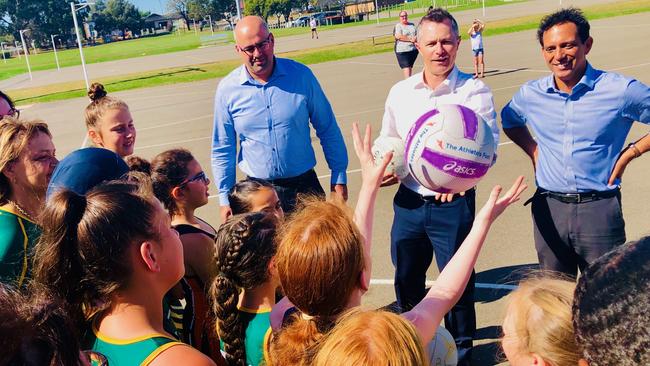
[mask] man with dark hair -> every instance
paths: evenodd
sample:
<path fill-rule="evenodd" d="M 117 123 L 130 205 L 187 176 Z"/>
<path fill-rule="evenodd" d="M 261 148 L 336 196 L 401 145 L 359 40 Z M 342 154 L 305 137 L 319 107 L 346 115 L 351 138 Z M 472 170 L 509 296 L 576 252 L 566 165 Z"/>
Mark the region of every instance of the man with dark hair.
<path fill-rule="evenodd" d="M 531 199 L 535 244 L 541 268 L 574 276 L 591 262 L 613 248 L 625 242 L 625 225 L 622 214 L 620 188 L 621 178 L 628 164 L 650 149 L 650 135 L 646 135 L 623 149 L 624 143 L 634 121 L 650 123 L 650 88 L 639 81 L 617 74 L 595 69 L 585 60 L 594 42 L 589 33 L 589 24 L 580 10 L 569 7 L 549 15 L 542 20 L 538 32 L 543 56 L 552 75 L 525 83 L 501 112 L 504 131 L 531 159 L 535 173 L 538 190 Z M 536 139 L 531 136 L 527 124 L 533 129 Z"/>
<path fill-rule="evenodd" d="M 395 270 L 395 288 L 398 304 L 402 311 L 408 311 L 425 296 L 426 272 L 432 261 L 434 252 L 439 270 L 444 268 L 470 231 L 475 211 L 475 189 L 457 195 L 434 192 L 422 186 L 410 175 L 402 180 L 394 199 L 394 219 L 391 232 L 391 255 Z M 458 25 L 453 17 L 447 11 L 438 8 L 431 11 L 421 20 L 417 28 L 416 46 L 423 60 L 425 70 L 393 85 L 387 98 L 380 136 L 405 139 L 409 130 L 419 117 L 440 105 L 449 104 L 464 105 L 480 115 L 491 126 L 494 139 L 498 142 L 499 136 L 491 91 L 483 82 L 459 71 L 455 65 L 455 61 L 460 41 Z M 456 306 L 445 317 L 445 326 L 454 336 L 458 350 L 459 365 L 470 365 L 472 342 L 476 326 L 474 303 L 474 277 L 473 273 L 463 294 Z M 388 174 L 384 179 L 384 185 L 397 184 L 397 177 Z"/>
<path fill-rule="evenodd" d="M 627 366 L 650 365 L 650 316 L 648 312 L 650 306 L 650 235 L 638 241 L 625 244 L 601 257 L 586 268 L 577 285 L 574 298 L 573 311 L 573 322 L 577 343 L 583 351 L 584 359 L 579 361 L 579 366 Z"/>

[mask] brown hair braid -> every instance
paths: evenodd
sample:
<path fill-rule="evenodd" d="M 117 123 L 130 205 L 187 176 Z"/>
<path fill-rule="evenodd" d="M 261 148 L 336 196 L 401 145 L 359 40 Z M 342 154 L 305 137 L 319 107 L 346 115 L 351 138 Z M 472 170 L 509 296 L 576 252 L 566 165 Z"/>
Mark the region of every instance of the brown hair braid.
<path fill-rule="evenodd" d="M 231 366 L 246 365 L 245 338 L 245 326 L 237 308 L 239 290 L 253 289 L 269 279 L 268 266 L 276 251 L 274 240 L 277 221 L 273 215 L 258 212 L 233 216 L 220 227 L 215 240 L 215 260 L 218 273 L 211 286 L 210 294 L 217 320 L 217 330 L 221 330 L 220 337 L 224 344 L 226 359 Z"/>

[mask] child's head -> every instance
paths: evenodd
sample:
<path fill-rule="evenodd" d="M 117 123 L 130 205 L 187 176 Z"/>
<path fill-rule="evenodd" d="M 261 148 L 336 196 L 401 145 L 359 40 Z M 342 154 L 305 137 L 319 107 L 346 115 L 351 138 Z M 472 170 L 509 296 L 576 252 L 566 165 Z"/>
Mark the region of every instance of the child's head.
<path fill-rule="evenodd" d="M 424 366 L 429 364 L 421 342 L 413 324 L 402 316 L 385 311 L 363 311 L 353 310 L 341 317 L 331 332 L 327 334 L 320 346 L 313 363 L 314 366 L 341 365 L 370 366 L 378 365 L 409 366 L 415 365 Z"/>
<path fill-rule="evenodd" d="M 578 280 L 573 307 L 573 323 L 575 328 L 576 340 L 582 352 L 581 365 L 598 366 L 614 365 L 619 366 L 650 365 L 650 319 L 648 313 L 650 309 L 650 236 L 646 236 L 637 241 L 624 244 L 602 256 L 589 265 Z"/>
<path fill-rule="evenodd" d="M 505 318 L 503 322 L 503 333 L 502 346 L 505 354 L 511 365 L 515 366 L 531 364 L 536 360 L 538 365 L 569 366 L 576 366 L 580 356 L 575 340 L 571 318 L 571 307 L 575 285 L 573 281 L 538 276 L 522 281 L 517 289 L 510 294 Z"/>
<path fill-rule="evenodd" d="M 279 198 L 272 184 L 264 180 L 250 178 L 237 182 L 231 189 L 228 196 L 233 215 L 249 212 L 266 211 L 271 212 L 279 218 L 284 218 L 284 213 Z"/>
<path fill-rule="evenodd" d="M 188 150 L 182 149 L 172 149 L 159 154 L 152 160 L 150 169 L 153 183 L 154 192 L 156 196 L 170 213 L 172 215 L 179 214 L 182 208 L 189 208 L 194 209 L 203 206 L 208 203 L 208 196 L 209 180 L 203 171 L 201 166 Z"/>
<path fill-rule="evenodd" d="M 258 212 L 238 215 L 229 218 L 219 229 L 215 241 L 215 259 L 217 274 L 210 289 L 214 311 L 217 317 L 218 329 L 222 330 L 220 336 L 224 343 L 224 347 L 229 365 L 245 365 L 246 360 L 244 343 L 245 333 L 245 325 L 239 315 L 237 306 L 240 290 L 250 290 L 269 281 L 277 283 L 277 272 L 272 260 L 276 253 L 275 236 L 277 220 L 274 216 L 266 213 Z"/>
<path fill-rule="evenodd" d="M 133 153 L 136 136 L 136 132 L 130 112 L 126 103 L 116 98 L 109 97 L 102 84 L 98 83 L 93 83 L 88 92 L 91 102 L 85 109 L 85 121 L 89 137 L 96 146 L 102 147 L 113 151 L 122 157 L 125 157 Z"/>
<path fill-rule="evenodd" d="M 0 283 L 0 345 L 0 359 L 3 365 L 83 365 L 82 356 L 75 328 L 68 314 L 61 305 L 62 302 L 51 296 L 47 290 L 33 285 L 28 292 L 24 293 L 4 286 Z"/>
<path fill-rule="evenodd" d="M 361 294 L 365 291 L 362 276 L 364 265 L 363 238 L 355 224 L 347 207 L 342 203 L 313 200 L 307 203 L 284 224 L 278 236 L 279 244 L 276 264 L 283 290 L 288 298 L 301 313 L 295 315 L 291 326 L 282 329 L 274 338 L 271 355 L 274 365 L 287 364 L 298 364 L 305 362 L 306 350 L 313 346 L 320 336 L 331 327 L 338 316 L 350 307 L 360 303 Z"/>
<path fill-rule="evenodd" d="M 142 287 L 161 297 L 181 278 L 184 272 L 182 247 L 177 232 L 170 227 L 170 219 L 158 201 L 135 184 L 116 181 L 94 187 L 85 196 L 66 190 L 57 191 L 48 201 L 43 214 L 43 232 L 35 250 L 35 264 L 34 277 L 37 282 L 53 290 L 57 296 L 67 300 L 75 320 L 79 326 L 92 315 L 110 309 L 118 297 L 133 286 Z"/>

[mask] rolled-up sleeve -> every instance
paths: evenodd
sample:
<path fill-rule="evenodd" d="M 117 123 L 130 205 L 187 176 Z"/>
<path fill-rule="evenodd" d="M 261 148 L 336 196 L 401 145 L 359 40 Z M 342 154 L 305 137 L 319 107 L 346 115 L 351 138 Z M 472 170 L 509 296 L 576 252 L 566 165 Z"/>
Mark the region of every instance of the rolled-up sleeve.
<path fill-rule="evenodd" d="M 522 87 L 513 97 L 511 101 L 508 102 L 501 112 L 502 127 L 505 129 L 510 128 L 522 127 L 526 125 L 527 121 L 525 115 L 525 111 L 524 104 L 525 100 L 524 93 L 524 87 Z"/>
<path fill-rule="evenodd" d="M 211 155 L 211 163 L 215 185 L 217 186 L 220 205 L 225 206 L 229 205 L 228 194 L 231 187 L 234 186 L 236 177 L 236 134 L 232 118 L 225 98 L 225 94 L 223 88 L 219 88 L 215 94 L 214 111 L 213 133 Z"/>
<path fill-rule="evenodd" d="M 313 73 L 309 70 L 307 75 L 310 80 L 310 96 L 308 99 L 308 106 L 311 124 L 312 124 L 320 141 L 328 166 L 331 171 L 331 184 L 347 184 L 346 170 L 348 165 L 348 155 L 344 140 L 331 106 L 321 87 Z"/>
<path fill-rule="evenodd" d="M 623 97 L 624 99 L 623 107 L 621 113 L 622 116 L 627 118 L 647 124 L 650 124 L 650 88 L 646 85 L 636 80 L 631 80 L 626 89 Z"/>

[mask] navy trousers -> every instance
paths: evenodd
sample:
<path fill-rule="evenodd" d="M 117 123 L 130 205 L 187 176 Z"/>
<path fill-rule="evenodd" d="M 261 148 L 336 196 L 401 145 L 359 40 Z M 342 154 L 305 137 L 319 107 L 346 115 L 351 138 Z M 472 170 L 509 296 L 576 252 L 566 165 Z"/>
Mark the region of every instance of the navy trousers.
<path fill-rule="evenodd" d="M 392 261 L 395 268 L 395 290 L 398 304 L 402 311 L 408 311 L 425 297 L 426 272 L 432 261 L 434 253 L 439 271 L 444 268 L 470 231 L 475 216 L 475 189 L 468 191 L 464 197 L 458 196 L 451 202 L 441 203 L 430 197 L 424 197 L 401 185 L 394 199 L 394 218 L 391 234 L 391 251 Z M 475 275 L 473 271 L 469 282 L 460 300 L 445 317 L 445 326 L 454 337 L 458 349 L 459 365 L 470 365 L 471 359 L 472 342 L 476 328 L 476 316 L 474 306 L 474 291 Z"/>

